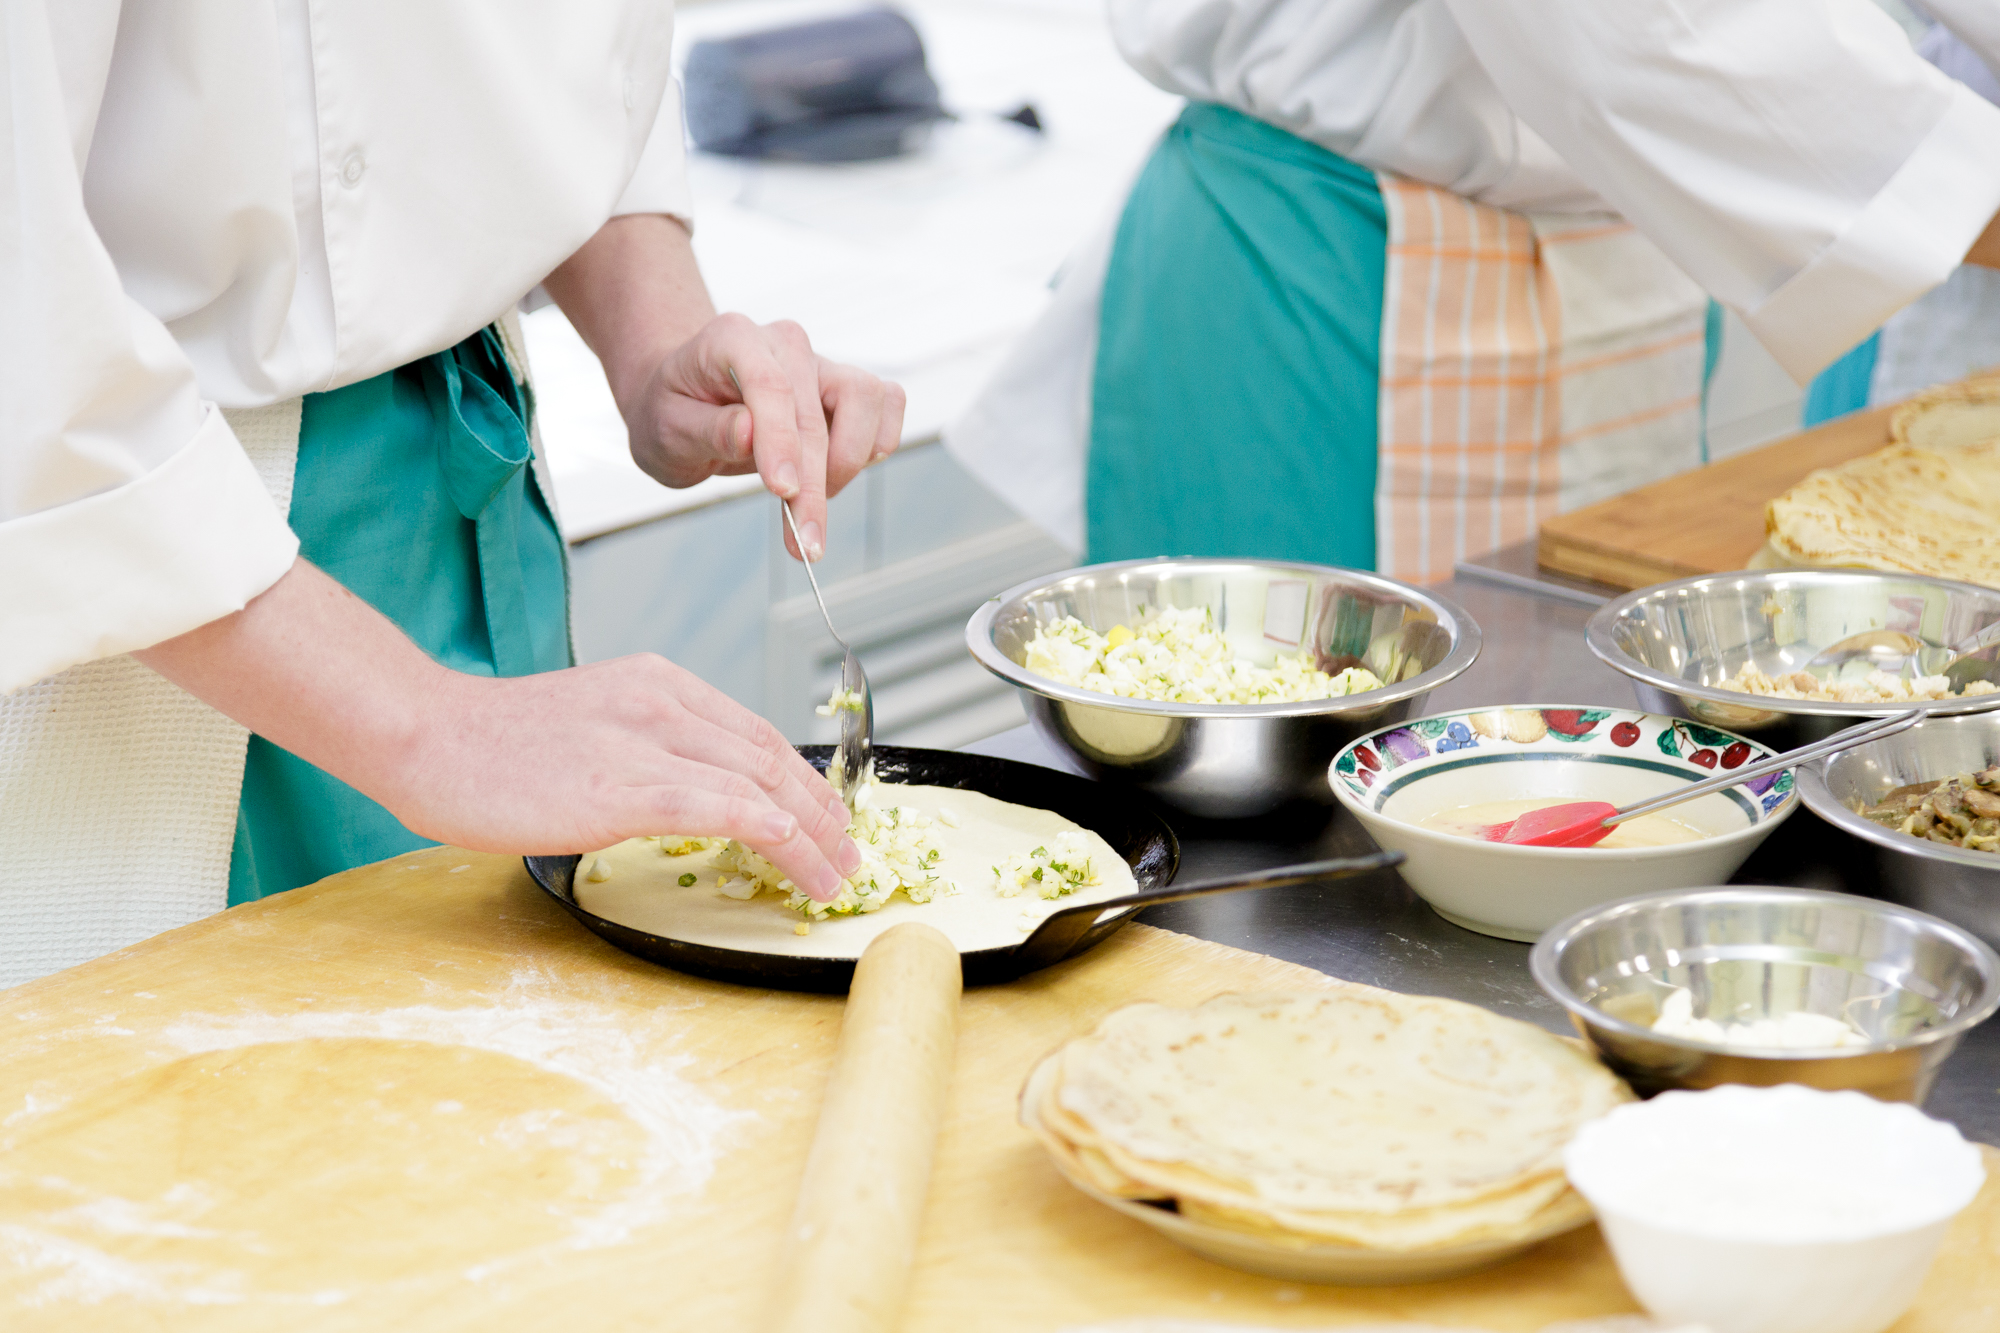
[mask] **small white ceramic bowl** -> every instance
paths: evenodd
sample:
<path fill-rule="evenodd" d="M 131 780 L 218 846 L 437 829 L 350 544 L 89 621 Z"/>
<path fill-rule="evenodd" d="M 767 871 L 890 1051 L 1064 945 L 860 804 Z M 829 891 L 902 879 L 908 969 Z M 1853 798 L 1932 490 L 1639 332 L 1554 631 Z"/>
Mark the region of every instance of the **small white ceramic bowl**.
<path fill-rule="evenodd" d="M 1338 753 L 1328 773 L 1334 793 L 1383 848 L 1406 853 L 1402 874 L 1411 887 L 1448 920 L 1482 933 L 1526 942 L 1587 907 L 1650 891 L 1724 883 L 1759 844 L 1799 806 L 1790 770 L 1700 798 L 1664 813 L 1709 835 L 1694 841 L 1649 848 L 1545 848 L 1487 842 L 1421 827 L 1416 822 L 1448 808 L 1535 797 L 1631 804 L 1771 755 L 1759 743 L 1682 719 L 1623 710 L 1529 705 L 1441 714 L 1377 730 Z"/>
<path fill-rule="evenodd" d="M 1953 1217 L 1974 1199 L 1985 1178 L 1980 1152 L 1954 1129 L 1905 1104 L 1881 1102 L 1856 1091 L 1826 1092 L 1789 1084 L 1771 1089 L 1730 1086 L 1699 1092 L 1676 1091 L 1619 1108 L 1582 1129 L 1566 1151 L 1571 1184 L 1591 1203 L 1628 1288 L 1656 1319 L 1670 1325 L 1699 1324 L 1717 1333 L 1881 1333 L 1912 1304 Z"/>

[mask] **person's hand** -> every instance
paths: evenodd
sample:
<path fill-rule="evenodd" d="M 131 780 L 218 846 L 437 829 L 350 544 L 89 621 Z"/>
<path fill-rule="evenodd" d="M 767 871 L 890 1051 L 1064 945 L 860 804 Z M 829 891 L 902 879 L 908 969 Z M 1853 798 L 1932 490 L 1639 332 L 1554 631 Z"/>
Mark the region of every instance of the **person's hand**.
<path fill-rule="evenodd" d="M 900 440 L 905 404 L 904 390 L 867 372 L 818 357 L 801 327 L 788 321 L 759 326 L 742 315 L 723 314 L 708 322 L 697 334 L 660 360 L 621 405 L 627 421 L 634 460 L 650 475 L 668 486 L 683 487 L 712 476 L 757 472 L 771 492 L 792 503 L 805 553 L 786 541 L 793 554 L 817 560 L 824 548 L 826 499 L 842 490 L 865 466 L 892 453 Z"/>
<path fill-rule="evenodd" d="M 526 677 L 495 679 L 450 671 L 426 655 L 379 612 L 303 559 L 241 610 L 135 654 L 145 664 L 232 718 L 379 802 L 415 833 L 476 850 L 518 854 L 589 852 L 637 835 L 733 836 L 770 859 L 795 884 L 822 902 L 838 896 L 841 876 L 859 869 L 860 853 L 846 833 L 849 814 L 832 789 L 770 725 L 686 671 L 656 656 L 642 655 Z"/>
<path fill-rule="evenodd" d="M 628 430 L 632 457 L 644 471 L 667 486 L 686 487 L 713 475 L 758 472 L 767 488 L 791 504 L 801 535 L 816 560 L 825 542 L 825 498 L 839 492 L 861 468 L 893 451 L 900 439 L 906 397 L 899 386 L 817 356 L 801 328 L 787 321 L 762 326 L 737 313 L 717 316 L 696 263 L 687 226 L 676 218 L 643 214 L 614 217 L 545 280 L 544 286 L 599 358 Z M 787 548 L 801 556 L 788 534 Z"/>
<path fill-rule="evenodd" d="M 859 869 L 861 855 L 846 832 L 850 814 L 828 783 L 766 722 L 678 666 L 648 653 L 524 678 L 494 679 L 447 671 L 437 683 L 415 741 L 379 799 L 417 834 L 470 849 L 525 854 L 593 850 L 637 835 L 732 836 L 765 856 L 811 897 L 826 902 L 840 893 L 842 877 Z"/>

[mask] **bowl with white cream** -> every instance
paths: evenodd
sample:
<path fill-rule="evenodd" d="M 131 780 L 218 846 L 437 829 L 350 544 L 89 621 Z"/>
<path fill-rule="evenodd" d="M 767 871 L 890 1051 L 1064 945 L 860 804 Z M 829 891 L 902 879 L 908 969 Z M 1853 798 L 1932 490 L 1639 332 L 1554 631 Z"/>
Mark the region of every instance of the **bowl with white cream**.
<path fill-rule="evenodd" d="M 1771 774 L 1623 824 L 1592 847 L 1539 847 L 1487 840 L 1482 830 L 1533 810 L 1575 801 L 1604 801 L 1624 807 L 1769 757 L 1772 752 L 1754 741 L 1679 718 L 1623 710 L 1555 705 L 1523 705 L 1434 715 L 1382 728 L 1356 740 L 1336 755 L 1328 776 L 1334 792 L 1382 847 L 1406 853 L 1402 876 L 1437 912 L 1457 924 L 1491 935 L 1528 941 L 1577 911 L 1639 891 L 1722 882 L 1799 806 L 1790 771 Z"/>
<path fill-rule="evenodd" d="M 1857 1093 L 1784 1086 L 1679 1092 L 1624 1106 L 1584 1126 L 1566 1149 L 1567 1177 L 1592 1206 L 1626 1284 L 1654 1318 L 1667 1326 L 1699 1325 L 1718 1333 L 1882 1333 L 1913 1303 L 1954 1217 L 1974 1199 L 1986 1179 L 1981 1153 L 1952 1127 L 1905 1105 L 1885 1103 Z"/>
<path fill-rule="evenodd" d="M 2000 955 L 1970 932 L 1939 918 L 1879 900 L 1825 891 L 1729 885 L 1646 894 L 1587 910 L 1553 927 L 1531 952 L 1530 968 L 1540 986 L 1567 1010 L 1583 1039 L 1643 1096 L 1673 1089 L 1785 1084 L 1865 1092 L 1880 1098 L 1921 1103 L 1965 1033 L 2000 1009 Z"/>

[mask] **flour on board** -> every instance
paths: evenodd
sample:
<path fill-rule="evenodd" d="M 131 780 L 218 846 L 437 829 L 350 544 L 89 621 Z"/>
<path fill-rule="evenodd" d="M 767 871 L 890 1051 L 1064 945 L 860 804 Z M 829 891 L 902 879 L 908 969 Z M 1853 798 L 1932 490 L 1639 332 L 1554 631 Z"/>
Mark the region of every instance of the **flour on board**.
<path fill-rule="evenodd" d="M 308 1068 L 315 1050 L 340 1048 L 352 1061 L 356 1043 L 386 1042 L 405 1068 L 477 1058 L 517 1072 L 513 1084 L 528 1091 L 509 1117 L 484 1128 L 501 1157 L 526 1147 L 560 1155 L 580 1125 L 597 1136 L 578 1143 L 618 1148 L 604 1162 L 578 1160 L 573 1175 L 583 1183 L 540 1215 L 540 1233 L 530 1246 L 498 1244 L 420 1271 L 421 1255 L 396 1279 L 367 1284 L 375 1289 L 418 1281 L 480 1280 L 552 1251 L 609 1247 L 672 1215 L 677 1203 L 707 1185 L 734 1126 L 752 1113 L 727 1109 L 681 1075 L 693 1057 L 660 1053 L 657 1042 L 631 1030 L 630 1014 L 566 998 L 521 995 L 540 986 L 516 986 L 503 1005 L 474 1008 L 415 1006 L 380 1011 L 189 1017 L 160 1031 L 162 1070 L 218 1053 L 249 1068 L 303 1044 Z M 302 1270 L 315 1280 L 288 1284 L 250 1273 L 238 1257 L 266 1248 L 256 1235 L 211 1233 L 201 1225 L 211 1203 L 199 1182 L 143 1191 L 101 1186 L 92 1192 L 45 1174 L 28 1179 L 8 1161 L 12 1150 L 93 1089 L 69 1097 L 29 1095 L 0 1125 L 0 1264 L 31 1280 L 13 1299 L 41 1306 L 122 1298 L 190 1305 L 336 1306 L 361 1293 L 327 1277 L 334 1265 Z M 450 1095 L 435 1096 L 422 1080 L 402 1098 L 445 1124 L 465 1124 L 468 1104 Z M 538 1087 L 551 1089 L 553 1102 L 585 1108 L 585 1119 L 534 1110 Z M 568 1083 L 535 1083 L 548 1074 Z M 587 1187 L 601 1173 L 605 1188 Z M 100 1025 L 77 1035 L 103 1035 Z"/>

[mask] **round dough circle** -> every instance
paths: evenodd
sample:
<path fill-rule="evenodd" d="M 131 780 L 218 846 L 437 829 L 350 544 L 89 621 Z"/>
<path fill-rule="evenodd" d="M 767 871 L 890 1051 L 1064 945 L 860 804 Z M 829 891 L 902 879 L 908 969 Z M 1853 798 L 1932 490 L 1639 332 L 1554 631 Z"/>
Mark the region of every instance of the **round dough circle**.
<path fill-rule="evenodd" d="M 509 1055 L 470 1047 L 374 1038 L 319 1038 L 238 1047 L 190 1056 L 96 1087 L 0 1139 L 0 1218 L 143 1267 L 165 1287 L 253 1293 L 326 1293 L 465 1269 L 560 1240 L 631 1185 L 646 1149 L 645 1133 L 613 1101 L 583 1083 Z"/>

